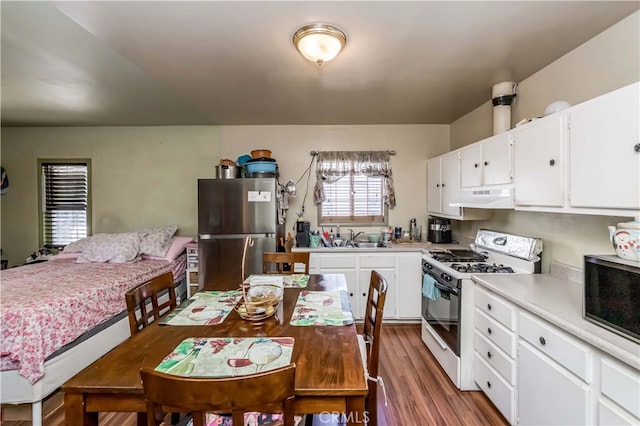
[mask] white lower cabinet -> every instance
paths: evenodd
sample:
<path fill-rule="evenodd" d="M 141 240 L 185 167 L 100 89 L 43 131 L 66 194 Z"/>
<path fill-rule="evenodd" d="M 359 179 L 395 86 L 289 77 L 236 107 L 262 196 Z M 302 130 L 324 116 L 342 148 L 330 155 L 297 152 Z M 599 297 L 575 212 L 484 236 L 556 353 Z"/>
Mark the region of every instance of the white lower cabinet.
<path fill-rule="evenodd" d="M 474 378 L 478 385 L 510 423 L 514 425 L 640 425 L 640 372 L 617 360 L 523 308 L 508 301 L 480 285 L 476 285 Z"/>
<path fill-rule="evenodd" d="M 640 372 L 618 362 L 607 356 L 601 358 L 600 370 L 601 374 L 600 381 L 600 406 L 603 407 L 599 412 L 600 424 L 640 424 Z"/>
<path fill-rule="evenodd" d="M 513 425 L 516 421 L 516 403 L 515 399 L 516 367 L 516 336 L 515 332 L 516 316 L 516 308 L 511 304 L 492 294 L 481 287 L 476 286 L 475 297 L 475 320 L 474 345 L 475 349 L 474 366 L 474 379 L 480 388 L 489 398 L 508 421 Z"/>
<path fill-rule="evenodd" d="M 412 320 L 421 318 L 421 304 L 422 300 L 421 296 L 422 280 L 422 254 L 419 252 L 398 252 L 396 255 L 396 313 L 398 319 Z"/>
<path fill-rule="evenodd" d="M 419 320 L 421 313 L 421 252 L 390 252 L 360 252 L 336 253 L 312 252 L 310 258 L 310 273 L 340 273 L 345 274 L 352 309 L 355 319 L 363 319 L 371 274 L 371 270 L 376 270 L 386 279 L 388 287 L 384 311 L 384 319 L 412 320 Z"/>
<path fill-rule="evenodd" d="M 585 425 L 593 422 L 590 416 L 590 387 L 542 353 L 521 339 L 518 345 L 518 389 L 517 393 L 519 425 Z"/>

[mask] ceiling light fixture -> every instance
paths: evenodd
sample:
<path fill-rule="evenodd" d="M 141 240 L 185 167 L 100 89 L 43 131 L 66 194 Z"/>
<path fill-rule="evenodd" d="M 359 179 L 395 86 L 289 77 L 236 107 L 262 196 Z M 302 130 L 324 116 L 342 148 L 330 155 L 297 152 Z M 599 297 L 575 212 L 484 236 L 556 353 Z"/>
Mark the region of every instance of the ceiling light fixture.
<path fill-rule="evenodd" d="M 340 29 L 327 24 L 318 23 L 305 26 L 296 31 L 293 37 L 293 43 L 297 50 L 307 59 L 320 65 L 336 57 L 346 44 L 346 36 Z"/>

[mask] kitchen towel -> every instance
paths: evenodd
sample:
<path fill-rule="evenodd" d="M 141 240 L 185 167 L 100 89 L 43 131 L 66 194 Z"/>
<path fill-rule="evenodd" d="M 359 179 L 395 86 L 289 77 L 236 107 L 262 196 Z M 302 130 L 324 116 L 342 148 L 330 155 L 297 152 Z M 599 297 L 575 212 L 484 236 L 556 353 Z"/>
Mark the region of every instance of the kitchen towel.
<path fill-rule="evenodd" d="M 431 300 L 436 300 L 441 295 L 440 290 L 436 287 L 435 283 L 435 279 L 429 275 L 425 274 L 423 277 L 422 294 Z"/>

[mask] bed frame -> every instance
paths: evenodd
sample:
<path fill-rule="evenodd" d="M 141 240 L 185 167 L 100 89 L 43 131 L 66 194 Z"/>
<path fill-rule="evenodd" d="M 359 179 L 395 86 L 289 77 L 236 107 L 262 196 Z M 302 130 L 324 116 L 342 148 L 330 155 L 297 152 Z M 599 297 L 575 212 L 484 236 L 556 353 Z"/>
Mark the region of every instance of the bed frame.
<path fill-rule="evenodd" d="M 57 390 L 65 382 L 93 362 L 130 337 L 130 331 L 127 312 L 124 311 L 114 317 L 114 321 L 107 327 L 97 332 L 90 330 L 65 347 L 67 349 L 51 356 L 45 363 L 45 373 L 43 377 L 33 384 L 15 370 L 0 371 L 0 390 L 3 408 L 7 405 L 31 404 L 31 418 L 33 426 L 43 426 L 43 401 Z M 178 301 L 186 299 L 186 278 L 184 274 L 175 285 Z M 92 335 L 86 338 L 88 334 Z"/>

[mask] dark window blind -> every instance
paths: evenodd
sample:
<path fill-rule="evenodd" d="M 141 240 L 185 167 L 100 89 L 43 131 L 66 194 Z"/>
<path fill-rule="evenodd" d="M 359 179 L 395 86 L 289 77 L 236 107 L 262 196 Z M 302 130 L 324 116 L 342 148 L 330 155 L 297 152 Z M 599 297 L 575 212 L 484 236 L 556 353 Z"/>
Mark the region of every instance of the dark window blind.
<path fill-rule="evenodd" d="M 323 183 L 327 201 L 322 203 L 322 223 L 353 223 L 384 222 L 384 210 L 382 193 L 383 177 L 369 177 L 362 175 L 352 175 L 340 179 L 334 183 Z"/>
<path fill-rule="evenodd" d="M 60 247 L 87 236 L 88 178 L 88 167 L 86 163 L 42 163 L 43 193 L 43 242 L 46 247 Z"/>

